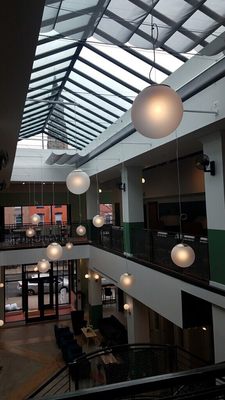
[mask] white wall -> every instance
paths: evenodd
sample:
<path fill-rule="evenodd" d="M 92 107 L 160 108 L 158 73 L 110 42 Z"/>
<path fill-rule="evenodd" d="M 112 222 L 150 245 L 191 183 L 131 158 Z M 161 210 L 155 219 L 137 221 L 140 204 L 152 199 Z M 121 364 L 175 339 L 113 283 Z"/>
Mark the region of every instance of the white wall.
<path fill-rule="evenodd" d="M 0 266 L 9 266 L 21 264 L 28 264 L 37 263 L 41 259 L 46 258 L 46 248 L 31 248 L 33 249 L 28 249 L 8 250 L 0 252 Z M 64 246 L 63 248 L 63 252 L 61 260 L 67 260 L 85 258 L 89 258 L 89 245 L 84 245 L 80 246 L 74 246 L 71 250 L 67 250 Z"/>
<path fill-rule="evenodd" d="M 181 291 L 185 291 L 190 294 L 203 299 L 215 305 L 225 309 L 225 297 L 185 282 L 141 265 L 135 262 L 128 260 L 126 266 L 126 259 L 116 255 L 91 246 L 90 249 L 90 265 L 94 265 L 99 272 L 107 276 L 116 282 L 115 284 L 128 294 L 155 311 L 179 327 L 183 327 L 182 316 Z M 129 289 L 123 289 L 119 283 L 120 274 L 127 271 L 133 274 L 136 278 L 135 284 Z"/>

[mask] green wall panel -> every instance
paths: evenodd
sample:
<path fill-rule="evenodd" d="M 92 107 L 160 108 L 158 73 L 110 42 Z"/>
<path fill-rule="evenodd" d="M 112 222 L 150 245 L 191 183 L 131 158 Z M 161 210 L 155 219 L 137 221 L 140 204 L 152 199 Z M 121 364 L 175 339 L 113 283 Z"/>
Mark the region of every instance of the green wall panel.
<path fill-rule="evenodd" d="M 89 303 L 89 318 L 90 324 L 94 327 L 92 328 L 97 329 L 98 327 L 99 320 L 103 317 L 103 309 L 102 304 L 98 305 L 91 306 Z"/>
<path fill-rule="evenodd" d="M 208 229 L 208 234 L 209 255 L 210 269 L 210 279 L 213 281 L 223 284 L 225 284 L 225 231 L 221 230 Z"/>
<path fill-rule="evenodd" d="M 144 223 L 142 222 L 134 222 L 130 223 L 126 222 L 123 222 L 123 232 L 124 238 L 123 236 L 124 242 L 124 252 L 126 252 L 132 254 L 132 232 L 136 230 L 140 230 L 144 228 Z"/>

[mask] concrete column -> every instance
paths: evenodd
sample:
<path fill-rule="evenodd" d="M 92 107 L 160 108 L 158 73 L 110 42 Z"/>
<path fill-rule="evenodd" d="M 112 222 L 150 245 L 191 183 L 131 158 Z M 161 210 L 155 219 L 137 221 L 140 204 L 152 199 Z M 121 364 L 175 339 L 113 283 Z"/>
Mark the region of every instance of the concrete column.
<path fill-rule="evenodd" d="M 4 286 L 2 289 L 0 286 L 0 320 L 6 321 L 5 320 L 5 290 Z M 4 283 L 4 267 L 0 267 L 0 283 Z M 1 326 L 0 328 L 1 330 Z"/>
<path fill-rule="evenodd" d="M 212 305 L 213 328 L 214 344 L 214 353 L 215 363 L 224 362 L 225 360 L 225 310 L 221 308 L 214 305 Z"/>
<path fill-rule="evenodd" d="M 125 184 L 125 189 L 122 193 L 122 203 L 123 217 L 124 239 L 124 252 L 128 254 L 128 255 L 132 254 L 132 230 L 136 229 L 140 229 L 144 227 L 143 197 L 142 183 L 141 180 L 142 175 L 142 171 L 140 167 L 127 167 L 123 166 L 121 175 L 122 183 Z"/>
<path fill-rule="evenodd" d="M 133 343 L 150 343 L 150 335 L 149 316 L 149 312 L 148 308 L 143 304 L 130 296 L 126 295 L 125 297 L 125 301 L 130 307 L 129 311 L 125 311 L 127 315 L 127 321 L 128 339 L 128 343 L 132 344 Z"/>
<path fill-rule="evenodd" d="M 220 287 L 224 289 L 225 279 L 225 270 L 224 266 L 225 252 L 225 212 L 224 189 L 225 182 L 224 181 L 224 176 L 225 144 L 223 135 L 219 131 L 202 138 L 203 146 L 203 153 L 209 156 L 210 161 L 215 161 L 215 165 L 216 171 L 214 177 L 208 172 L 204 172 L 205 182 L 205 186 L 206 208 L 207 214 L 208 234 L 209 252 L 210 270 L 211 284 Z"/>
<path fill-rule="evenodd" d="M 93 227 L 92 220 L 95 215 L 99 213 L 99 210 L 97 210 L 97 188 L 96 183 L 95 181 L 91 181 L 91 184 L 87 192 L 86 193 L 86 203 L 87 217 L 88 233 L 88 237 L 91 238 L 91 234 L 92 228 Z"/>
<path fill-rule="evenodd" d="M 102 319 L 103 311 L 102 306 L 101 277 L 97 281 L 94 276 L 97 273 L 94 271 L 89 271 L 90 277 L 88 281 L 88 292 L 89 312 L 89 321 L 91 326 L 92 324 L 94 329 L 98 328 L 98 322 L 101 317 Z"/>

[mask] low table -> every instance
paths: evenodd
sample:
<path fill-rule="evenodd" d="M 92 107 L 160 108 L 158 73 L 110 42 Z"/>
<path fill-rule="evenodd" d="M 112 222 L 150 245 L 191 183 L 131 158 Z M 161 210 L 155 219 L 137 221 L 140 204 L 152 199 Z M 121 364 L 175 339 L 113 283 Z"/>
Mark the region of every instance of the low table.
<path fill-rule="evenodd" d="M 88 346 L 89 344 L 90 339 L 95 338 L 93 339 L 97 338 L 97 335 L 93 328 L 89 327 L 84 327 L 82 328 L 81 329 L 81 330 L 86 339 L 87 343 Z"/>

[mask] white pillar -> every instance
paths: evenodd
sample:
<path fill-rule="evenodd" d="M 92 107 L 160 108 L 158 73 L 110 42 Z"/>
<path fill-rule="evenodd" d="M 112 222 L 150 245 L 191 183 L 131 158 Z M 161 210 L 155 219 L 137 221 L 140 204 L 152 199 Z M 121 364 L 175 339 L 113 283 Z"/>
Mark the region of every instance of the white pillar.
<path fill-rule="evenodd" d="M 217 306 L 213 305 L 212 306 L 213 327 L 214 345 L 214 351 L 215 363 L 224 362 L 225 360 L 225 310 Z"/>
<path fill-rule="evenodd" d="M 132 230 L 137 229 L 142 229 L 144 221 L 143 202 L 143 192 L 141 179 L 142 177 L 142 169 L 139 167 L 127 167 L 123 166 L 121 173 L 122 184 L 124 184 L 125 190 L 122 191 L 122 202 L 123 218 L 124 240 L 124 252 L 128 254 L 132 254 L 132 240 L 131 236 Z"/>
<path fill-rule="evenodd" d="M 129 311 L 126 311 L 127 315 L 127 321 L 128 339 L 128 343 L 132 344 L 133 343 L 150 343 L 150 337 L 149 316 L 148 307 L 138 301 L 130 296 L 126 295 L 125 297 L 125 301 L 130 307 Z"/>

